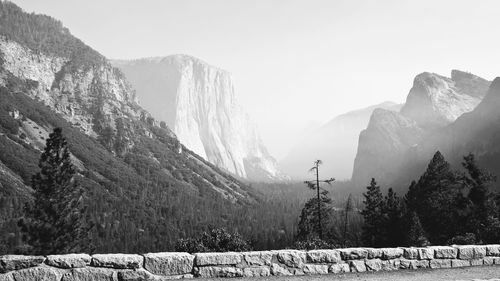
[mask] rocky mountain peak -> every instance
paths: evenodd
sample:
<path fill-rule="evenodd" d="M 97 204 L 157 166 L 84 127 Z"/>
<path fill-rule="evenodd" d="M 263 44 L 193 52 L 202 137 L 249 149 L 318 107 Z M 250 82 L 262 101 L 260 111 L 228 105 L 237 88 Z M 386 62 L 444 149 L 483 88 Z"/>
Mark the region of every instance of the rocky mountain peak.
<path fill-rule="evenodd" d="M 425 128 L 438 128 L 449 124 L 454 121 L 464 113 L 472 111 L 479 103 L 486 93 L 489 86 L 489 82 L 479 77 L 462 71 L 454 70 L 452 73 L 452 78 L 445 77 L 434 73 L 426 72 L 420 74 L 415 77 L 413 85 L 408 95 L 406 103 L 400 112 L 405 116 L 415 121 L 421 126 Z"/>
<path fill-rule="evenodd" d="M 144 107 L 160 120 L 164 121 L 175 133 L 183 144 L 210 162 L 240 177 L 255 180 L 273 180 L 286 178 L 278 171 L 276 160 L 267 152 L 255 126 L 247 114 L 237 102 L 234 86 L 229 72 L 213 66 L 199 59 L 186 55 L 173 55 L 161 58 L 147 58 L 127 62 L 121 61 L 114 64 L 121 69 L 132 84 L 141 100 Z"/>

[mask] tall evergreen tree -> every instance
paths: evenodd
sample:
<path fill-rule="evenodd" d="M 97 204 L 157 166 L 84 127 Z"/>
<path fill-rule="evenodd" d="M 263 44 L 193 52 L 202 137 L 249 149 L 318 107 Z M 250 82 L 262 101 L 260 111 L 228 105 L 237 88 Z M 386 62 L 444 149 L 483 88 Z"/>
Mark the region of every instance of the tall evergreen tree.
<path fill-rule="evenodd" d="M 404 208 L 403 203 L 400 197 L 399 198 L 392 188 L 389 188 L 387 195 L 385 198 L 383 215 L 385 228 L 386 238 L 386 246 L 402 246 L 404 243 L 404 236 L 400 234 L 404 233 Z"/>
<path fill-rule="evenodd" d="M 424 230 L 422 226 L 419 218 L 416 212 L 412 211 L 413 212 L 408 213 L 407 217 L 408 229 L 406 237 L 406 242 L 407 246 L 412 246 L 421 247 L 428 246 L 429 242 L 427 238 Z"/>
<path fill-rule="evenodd" d="M 365 198 L 364 203 L 365 207 L 362 212 L 364 223 L 362 231 L 362 238 L 363 244 L 367 246 L 378 247 L 384 246 L 383 236 L 385 235 L 384 230 L 383 224 L 384 199 L 379 186 L 377 184 L 373 177 L 368 187 L 367 185 L 367 192 L 362 194 Z"/>
<path fill-rule="evenodd" d="M 467 172 L 463 177 L 464 185 L 469 189 L 468 198 L 470 201 L 471 211 L 467 219 L 468 228 L 470 233 L 474 233 L 479 240 L 490 240 L 489 237 L 492 237 L 491 231 L 495 229 L 497 230 L 498 220 L 497 207 L 492 194 L 488 188 L 489 184 L 496 180 L 494 176 L 487 171 L 480 168 L 477 163 L 473 154 L 465 155 L 462 165 L 465 168 Z"/>
<path fill-rule="evenodd" d="M 460 178 L 456 172 L 452 170 L 449 164 L 438 150 L 433 157 L 424 173 L 416 184 L 412 183 L 409 191 L 406 197 L 410 212 L 415 211 L 419 218 L 425 231 L 427 232 L 430 242 L 434 244 L 444 244 L 457 234 L 463 231 L 464 213 L 461 211 L 466 201 L 462 193 Z"/>
<path fill-rule="evenodd" d="M 316 197 L 313 197 L 306 202 L 301 212 L 298 228 L 297 239 L 300 240 L 306 240 L 320 237 L 319 236 L 318 217 L 318 201 Z M 320 194 L 320 199 L 321 221 L 323 226 L 326 231 L 325 240 L 331 240 L 331 233 L 329 230 L 328 223 L 331 219 L 332 213 L 332 199 L 328 197 L 328 192 L 323 190 Z"/>
<path fill-rule="evenodd" d="M 19 223 L 24 234 L 25 241 L 33 248 L 32 253 L 39 254 L 64 253 L 87 250 L 89 245 L 86 239 L 88 231 L 84 217 L 85 210 L 82 203 L 83 197 L 82 190 L 76 183 L 74 178 L 76 171 L 71 162 L 69 148 L 60 128 L 55 128 L 47 140 L 45 149 L 41 156 L 39 163 L 40 171 L 32 177 L 32 187 L 34 191 L 34 200 L 25 205 L 25 218 Z"/>

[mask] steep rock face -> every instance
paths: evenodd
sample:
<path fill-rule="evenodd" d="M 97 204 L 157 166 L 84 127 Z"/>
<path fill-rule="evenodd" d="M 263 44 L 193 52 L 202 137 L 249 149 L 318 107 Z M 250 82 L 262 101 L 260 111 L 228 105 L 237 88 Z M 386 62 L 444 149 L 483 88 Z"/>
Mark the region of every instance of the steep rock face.
<path fill-rule="evenodd" d="M 420 126 L 428 128 L 435 128 L 447 125 L 454 121 L 464 113 L 469 112 L 477 106 L 486 93 L 489 85 L 488 81 L 474 75 L 456 70 L 452 70 L 451 79 L 434 73 L 425 72 L 416 76 L 414 80 L 413 86 L 408 95 L 405 105 L 400 111 L 403 115 L 416 121 Z"/>
<path fill-rule="evenodd" d="M 120 68 L 131 82 L 143 102 L 143 106 L 151 111 L 153 115 L 162 120 L 173 130 L 183 144 L 210 162 L 226 170 L 243 178 L 267 181 L 285 179 L 284 175 L 278 170 L 276 162 L 267 151 L 260 138 L 254 125 L 250 120 L 248 116 L 238 104 L 235 97 L 234 88 L 230 74 L 225 71 L 209 65 L 201 60 L 185 55 L 175 55 L 161 58 L 142 59 L 133 61 L 116 61 L 115 65 Z"/>
<path fill-rule="evenodd" d="M 356 187 L 360 188 L 369 183 L 370 178 L 374 177 L 383 185 L 405 185 L 419 174 L 435 151 L 444 147 L 437 144 L 437 140 L 431 141 L 439 132 L 443 132 L 461 116 L 466 115 L 476 107 L 486 95 L 490 82 L 469 73 L 453 70 L 450 78 L 427 72 L 417 75 L 408 96 L 405 104 L 399 113 L 393 113 L 392 118 L 388 118 L 387 114 L 374 113 L 366 130 L 360 134 L 358 150 L 354 165 L 352 180 Z M 426 149 L 423 143 L 428 143 Z"/>
<path fill-rule="evenodd" d="M 324 125 L 312 132 L 308 134 L 306 138 L 297 143 L 291 150 L 284 159 L 280 161 L 280 165 L 285 173 L 298 180 L 304 180 L 311 176 L 308 171 L 312 162 L 316 159 L 321 159 L 323 162 L 322 171 L 328 175 L 340 180 L 350 179 L 358 145 L 359 133 L 366 128 L 373 111 L 378 108 L 385 109 L 392 111 L 399 111 L 402 105 L 391 102 L 385 102 L 373 106 L 345 113 L 334 118 Z"/>
<path fill-rule="evenodd" d="M 96 136 L 95 128 L 96 122 L 95 115 L 99 113 L 102 122 L 114 128 L 114 119 L 119 116 L 137 117 L 142 113 L 146 114 L 138 105 L 137 100 L 134 93 L 122 75 L 103 58 L 102 63 L 90 65 L 79 65 L 75 67 L 73 62 L 68 58 L 47 55 L 40 52 L 36 52 L 18 43 L 0 36 L 0 53 L 3 62 L 2 71 L 7 72 L 19 79 L 25 81 L 33 86 L 26 92 L 32 97 L 40 100 L 60 113 L 72 124 L 79 127 L 88 134 Z M 0 85 L 5 85 L 5 79 L 0 79 Z"/>

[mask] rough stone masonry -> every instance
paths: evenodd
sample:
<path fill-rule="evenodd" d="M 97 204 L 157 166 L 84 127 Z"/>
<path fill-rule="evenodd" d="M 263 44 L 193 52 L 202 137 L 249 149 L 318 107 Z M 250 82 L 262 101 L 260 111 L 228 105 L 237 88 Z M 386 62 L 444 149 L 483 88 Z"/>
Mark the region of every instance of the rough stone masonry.
<path fill-rule="evenodd" d="M 500 245 L 481 245 L 477 246 L 435 246 L 423 248 L 355 248 L 304 251 L 294 250 L 259 251 L 250 252 L 202 253 L 193 254 L 172 252 L 140 254 L 96 254 L 91 256 L 87 254 L 75 254 L 40 256 L 5 255 L 0 257 L 0 281 L 42 280 L 46 281 L 127 280 L 165 280 L 189 278 L 232 277 L 252 277 L 267 276 L 331 274 L 372 271 L 415 270 L 426 268 L 445 268 L 490 265 L 500 265 Z"/>

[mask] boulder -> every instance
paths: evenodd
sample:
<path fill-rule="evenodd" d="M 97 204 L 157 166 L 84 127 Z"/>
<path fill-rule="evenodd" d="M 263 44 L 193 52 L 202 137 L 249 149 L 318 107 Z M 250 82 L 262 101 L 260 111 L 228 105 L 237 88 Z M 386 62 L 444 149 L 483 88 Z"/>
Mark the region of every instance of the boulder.
<path fill-rule="evenodd" d="M 381 258 L 383 257 L 383 250 L 379 248 L 366 248 L 366 249 L 368 253 L 368 259 Z"/>
<path fill-rule="evenodd" d="M 399 258 L 403 256 L 404 250 L 400 248 L 384 248 L 382 249 L 383 253 L 383 259 L 387 260 Z"/>
<path fill-rule="evenodd" d="M 272 265 L 271 264 L 273 253 L 270 251 L 260 251 L 256 252 L 246 252 L 242 253 L 244 261 L 249 265 L 256 266 Z"/>
<path fill-rule="evenodd" d="M 404 248 L 403 251 L 404 249 L 403 258 L 411 260 L 420 258 L 419 257 L 419 252 L 417 248 Z"/>
<path fill-rule="evenodd" d="M 11 271 L 16 270 L 33 267 L 37 266 L 43 263 L 46 257 L 40 256 L 33 256 L 13 255 L 4 255 L 0 257 L 0 273 L 5 273 Z"/>
<path fill-rule="evenodd" d="M 63 273 L 60 269 L 55 268 L 47 266 L 39 266 L 37 267 L 33 267 L 15 271 L 12 274 L 13 279 L 17 281 L 25 281 L 23 280 L 30 281 L 59 281 Z"/>
<path fill-rule="evenodd" d="M 269 267 L 265 266 L 261 266 L 257 267 L 253 267 L 245 268 L 243 270 L 243 276 L 246 277 L 262 277 L 269 276 L 271 275 L 271 271 Z"/>
<path fill-rule="evenodd" d="M 434 259 L 434 249 L 430 248 L 419 248 L 417 249 L 418 253 L 418 259 L 421 260 L 429 260 Z"/>
<path fill-rule="evenodd" d="M 277 254 L 277 258 L 279 262 L 289 267 L 297 268 L 301 268 L 306 259 L 306 253 L 302 251 L 292 250 L 279 250 L 281 251 L 276 251 Z"/>
<path fill-rule="evenodd" d="M 397 270 L 401 267 L 400 266 L 401 261 L 399 259 L 396 259 L 392 260 L 382 260 L 381 266 L 383 271 L 390 271 Z"/>
<path fill-rule="evenodd" d="M 337 263 L 339 264 L 334 264 L 329 267 L 329 272 L 332 273 L 336 273 L 334 274 L 341 273 L 346 273 L 350 272 L 350 267 L 348 263 Z"/>
<path fill-rule="evenodd" d="M 451 266 L 454 267 L 466 267 L 471 266 L 471 264 L 469 260 L 453 259 L 451 262 Z"/>
<path fill-rule="evenodd" d="M 134 254 L 96 254 L 92 256 L 92 260 L 91 265 L 95 267 L 103 267 L 119 269 L 128 269 L 139 268 L 143 266 L 144 261 L 144 257 L 140 255 Z"/>
<path fill-rule="evenodd" d="M 366 271 L 366 267 L 365 262 L 364 260 L 351 260 L 349 263 L 351 272 L 364 272 Z"/>
<path fill-rule="evenodd" d="M 347 248 L 345 249 L 340 249 L 341 255 L 343 260 L 347 260 L 364 259 L 368 257 L 368 250 L 365 248 Z"/>
<path fill-rule="evenodd" d="M 273 263 L 271 266 L 271 274 L 274 276 L 289 276 L 293 274 L 287 269 L 279 265 L 280 264 Z"/>
<path fill-rule="evenodd" d="M 474 260 L 470 260 L 471 267 L 472 266 L 480 266 L 484 265 L 484 263 L 483 259 L 472 259 Z"/>
<path fill-rule="evenodd" d="M 486 245 L 487 256 L 500 256 L 500 245 Z"/>
<path fill-rule="evenodd" d="M 116 270 L 108 268 L 97 268 L 88 267 L 84 268 L 75 268 L 63 274 L 61 281 L 117 281 L 117 274 Z"/>
<path fill-rule="evenodd" d="M 365 262 L 367 272 L 368 271 L 380 271 L 382 268 L 382 261 L 379 259 L 367 259 Z"/>
<path fill-rule="evenodd" d="M 458 252 L 456 248 L 447 246 L 436 246 L 432 247 L 429 247 L 434 250 L 434 257 L 437 259 L 454 259 L 458 256 L 457 255 Z"/>
<path fill-rule="evenodd" d="M 78 268 L 85 267 L 90 264 L 91 260 L 91 256 L 87 254 L 68 254 L 64 255 L 50 255 L 46 257 L 45 263 L 51 266 L 62 268 Z"/>
<path fill-rule="evenodd" d="M 452 266 L 451 259 L 432 259 L 434 260 L 430 260 L 429 267 L 433 269 L 442 268 L 449 268 Z"/>
<path fill-rule="evenodd" d="M 199 277 L 206 278 L 230 277 L 243 277 L 243 270 L 240 268 L 233 267 L 229 266 L 204 266 L 206 267 L 202 267 L 196 268 L 196 270 L 195 275 Z"/>
<path fill-rule="evenodd" d="M 227 252 L 225 253 L 199 253 L 195 254 L 195 266 L 221 265 L 235 265 L 241 263 L 242 259 L 242 254 L 233 252 Z"/>
<path fill-rule="evenodd" d="M 173 252 L 166 252 L 162 253 L 152 253 L 144 254 L 144 268 L 150 272 L 154 274 L 161 275 L 178 275 L 189 274 L 192 272 L 194 263 L 195 256 L 187 253 Z"/>
<path fill-rule="evenodd" d="M 328 274 L 329 272 L 329 267 L 328 265 L 312 264 L 305 264 L 303 268 L 303 270 L 304 274 L 309 275 Z"/>
<path fill-rule="evenodd" d="M 307 252 L 307 261 L 313 263 L 338 263 L 342 261 L 340 254 L 340 252 L 336 250 L 312 250 Z"/>

